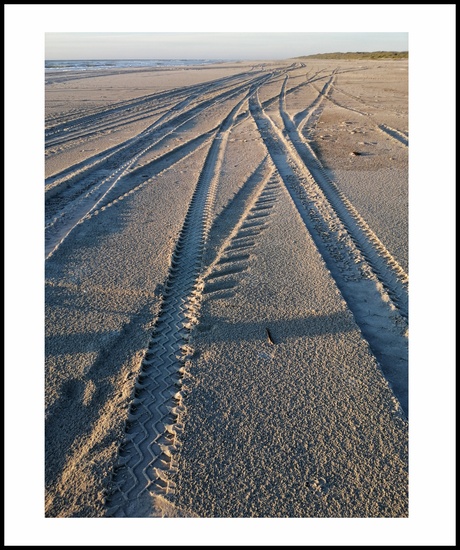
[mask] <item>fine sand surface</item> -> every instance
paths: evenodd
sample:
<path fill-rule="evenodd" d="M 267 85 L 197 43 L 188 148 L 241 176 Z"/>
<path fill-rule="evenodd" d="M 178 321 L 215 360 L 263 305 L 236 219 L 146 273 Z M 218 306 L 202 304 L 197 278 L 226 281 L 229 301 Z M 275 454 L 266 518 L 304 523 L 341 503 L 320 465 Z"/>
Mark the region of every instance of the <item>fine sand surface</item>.
<path fill-rule="evenodd" d="M 47 517 L 408 517 L 408 62 L 403 61 L 307 61 L 229 63 L 203 67 L 60 74 L 46 77 L 45 187 L 46 325 L 46 380 L 45 513 Z"/>

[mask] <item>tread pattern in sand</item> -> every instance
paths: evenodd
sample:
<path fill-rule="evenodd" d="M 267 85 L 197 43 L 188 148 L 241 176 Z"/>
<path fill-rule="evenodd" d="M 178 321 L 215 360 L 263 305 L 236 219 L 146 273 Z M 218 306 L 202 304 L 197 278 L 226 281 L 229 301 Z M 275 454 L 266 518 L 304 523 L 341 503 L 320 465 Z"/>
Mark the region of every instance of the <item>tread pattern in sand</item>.
<path fill-rule="evenodd" d="M 167 494 L 174 491 L 174 483 L 168 474 L 174 471 L 174 454 L 177 450 L 178 441 L 177 437 L 182 428 L 181 415 L 184 411 L 181 392 L 182 378 L 186 372 L 185 365 L 192 351 L 188 344 L 188 336 L 196 321 L 203 283 L 200 276 L 203 250 L 211 222 L 210 213 L 220 166 L 229 130 L 244 101 L 242 99 L 223 122 L 211 146 L 202 171 L 174 253 L 161 309 L 150 345 L 142 365 L 141 372 L 136 383 L 135 393 L 126 427 L 126 438 L 120 450 L 120 459 L 115 471 L 113 492 L 108 498 L 108 516 L 134 516 L 151 515 L 154 507 L 154 496 L 163 493 Z"/>

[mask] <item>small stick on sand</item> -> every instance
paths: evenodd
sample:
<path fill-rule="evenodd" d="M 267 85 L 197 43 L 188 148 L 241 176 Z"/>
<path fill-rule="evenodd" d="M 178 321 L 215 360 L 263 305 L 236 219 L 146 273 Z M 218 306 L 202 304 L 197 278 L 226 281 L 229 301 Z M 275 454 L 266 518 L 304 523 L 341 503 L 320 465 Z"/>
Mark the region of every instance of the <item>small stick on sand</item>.
<path fill-rule="evenodd" d="M 266 328 L 267 337 L 270 344 L 274 345 L 274 342 L 270 332 L 268 328 Z"/>

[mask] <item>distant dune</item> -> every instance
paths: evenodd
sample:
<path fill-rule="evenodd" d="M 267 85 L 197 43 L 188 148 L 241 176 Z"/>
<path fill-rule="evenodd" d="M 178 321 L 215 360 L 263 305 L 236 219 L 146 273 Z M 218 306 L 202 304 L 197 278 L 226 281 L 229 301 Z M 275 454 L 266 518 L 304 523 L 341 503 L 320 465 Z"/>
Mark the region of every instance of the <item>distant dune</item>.
<path fill-rule="evenodd" d="M 363 59 L 361 60 L 384 59 L 408 59 L 408 51 L 396 52 L 398 51 L 377 51 L 373 52 L 339 52 L 315 54 L 307 56 L 301 56 L 293 59 L 326 59 L 349 60 L 356 60 Z"/>

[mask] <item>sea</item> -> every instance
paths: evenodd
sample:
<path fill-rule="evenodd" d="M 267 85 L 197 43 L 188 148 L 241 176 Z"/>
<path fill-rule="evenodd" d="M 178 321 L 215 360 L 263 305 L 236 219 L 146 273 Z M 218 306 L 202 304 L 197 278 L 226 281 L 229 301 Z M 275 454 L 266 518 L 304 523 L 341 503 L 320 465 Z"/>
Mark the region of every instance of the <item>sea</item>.
<path fill-rule="evenodd" d="M 45 71 L 49 73 L 53 72 L 74 71 L 84 71 L 129 68 L 147 68 L 170 67 L 179 67 L 195 65 L 205 65 L 218 63 L 222 63 L 235 60 L 213 59 L 154 59 L 148 60 L 144 59 L 138 60 L 127 60 L 45 60 Z"/>

